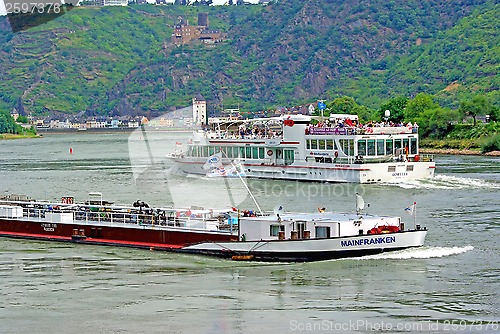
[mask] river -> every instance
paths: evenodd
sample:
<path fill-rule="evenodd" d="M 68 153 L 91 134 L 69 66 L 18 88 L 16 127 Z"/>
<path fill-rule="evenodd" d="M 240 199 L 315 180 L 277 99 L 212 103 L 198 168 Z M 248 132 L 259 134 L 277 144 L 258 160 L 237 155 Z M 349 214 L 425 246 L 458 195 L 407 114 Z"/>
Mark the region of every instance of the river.
<path fill-rule="evenodd" d="M 43 242 L 0 238 L 0 333 L 313 333 L 387 332 L 391 333 L 498 332 L 500 317 L 500 272 L 499 219 L 500 177 L 499 158 L 474 156 L 436 156 L 436 176 L 432 179 L 396 184 L 373 185 L 331 184 L 254 180 L 248 180 L 248 184 L 263 210 L 272 210 L 277 203 L 292 211 L 311 211 L 323 206 L 329 210 L 354 211 L 354 194 L 359 192 L 370 205 L 364 211 L 377 214 L 399 215 L 412 225 L 412 218 L 403 210 L 416 201 L 418 223 L 429 229 L 425 247 L 368 257 L 300 264 L 272 264 L 233 262 L 205 257 L 124 248 Z M 104 198 L 119 204 L 130 204 L 139 198 L 153 206 L 185 206 L 201 202 L 252 208 L 254 204 L 239 183 L 219 184 L 202 177 L 187 177 L 169 172 L 166 156 L 187 134 L 137 131 L 132 133 L 99 133 L 47 134 L 42 138 L 0 142 L 0 194 L 25 194 L 37 199 L 56 200 L 63 196 L 74 196 L 76 200 L 86 200 L 89 192 L 101 192 Z"/>

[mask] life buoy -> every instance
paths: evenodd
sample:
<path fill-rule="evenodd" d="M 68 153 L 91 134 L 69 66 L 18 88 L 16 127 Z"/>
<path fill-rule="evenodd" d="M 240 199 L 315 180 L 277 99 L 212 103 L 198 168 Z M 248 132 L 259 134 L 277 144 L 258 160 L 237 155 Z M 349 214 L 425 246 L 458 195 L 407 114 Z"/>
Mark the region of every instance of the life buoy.
<path fill-rule="evenodd" d="M 66 204 L 73 204 L 73 197 L 62 197 L 61 199 L 61 203 Z"/>
<path fill-rule="evenodd" d="M 381 226 L 375 227 L 369 230 L 368 230 L 367 234 L 380 234 L 391 233 L 400 232 L 401 230 L 398 226 L 388 225 L 385 225 Z"/>
<path fill-rule="evenodd" d="M 272 150 L 268 150 L 267 153 L 268 156 L 272 156 L 273 155 L 273 151 Z"/>
<path fill-rule="evenodd" d="M 337 158 L 339 154 L 338 151 L 334 151 L 336 152 L 334 154 L 335 158 Z"/>

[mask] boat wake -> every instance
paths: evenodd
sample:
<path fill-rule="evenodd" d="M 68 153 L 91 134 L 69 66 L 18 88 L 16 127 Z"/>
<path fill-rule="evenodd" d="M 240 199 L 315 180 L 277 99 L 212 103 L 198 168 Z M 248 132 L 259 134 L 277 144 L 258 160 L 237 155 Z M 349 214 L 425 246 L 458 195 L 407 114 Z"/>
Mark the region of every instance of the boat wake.
<path fill-rule="evenodd" d="M 469 245 L 462 247 L 427 247 L 415 248 L 398 251 L 393 252 L 367 256 L 358 258 L 359 260 L 374 259 L 422 259 L 437 258 L 460 254 L 465 253 L 474 249 L 474 246 Z"/>
<path fill-rule="evenodd" d="M 386 183 L 386 184 L 398 186 L 407 189 L 500 189 L 500 184 L 479 179 L 444 175 L 437 175 L 431 178 L 416 180 L 407 180 L 402 182 Z"/>

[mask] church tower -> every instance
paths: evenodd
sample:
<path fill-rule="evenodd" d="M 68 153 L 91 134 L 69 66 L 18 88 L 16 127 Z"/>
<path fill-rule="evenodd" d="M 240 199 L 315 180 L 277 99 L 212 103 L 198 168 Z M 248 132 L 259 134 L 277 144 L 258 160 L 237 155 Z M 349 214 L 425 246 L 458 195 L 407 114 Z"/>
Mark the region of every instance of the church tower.
<path fill-rule="evenodd" d="M 207 114 L 206 101 L 204 97 L 199 93 L 193 98 L 193 104 L 192 108 L 193 116 L 193 126 L 202 126 L 208 124 Z"/>

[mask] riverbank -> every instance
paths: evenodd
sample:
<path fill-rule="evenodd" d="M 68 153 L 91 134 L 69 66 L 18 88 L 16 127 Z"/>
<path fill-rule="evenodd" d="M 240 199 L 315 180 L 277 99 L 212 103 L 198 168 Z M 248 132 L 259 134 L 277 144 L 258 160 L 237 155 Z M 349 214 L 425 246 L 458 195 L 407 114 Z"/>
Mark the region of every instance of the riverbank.
<path fill-rule="evenodd" d="M 466 139 L 435 139 L 425 138 L 420 141 L 420 147 L 419 152 L 423 154 L 433 154 L 456 155 L 466 155 L 489 156 L 500 156 L 500 150 L 495 149 L 499 146 L 489 148 L 489 152 L 485 153 L 481 153 L 484 149 L 484 141 L 476 138 Z"/>
<path fill-rule="evenodd" d="M 420 148 L 420 150 L 419 150 L 421 154 L 431 154 L 454 155 L 468 155 L 487 156 L 491 156 L 500 157 L 500 151 L 493 151 L 485 153 L 481 153 L 481 149 L 452 149 L 450 148 L 446 149 L 424 148 Z"/>
<path fill-rule="evenodd" d="M 38 133 L 45 134 L 71 134 L 100 133 L 104 133 L 108 134 L 113 133 L 132 133 L 133 131 L 143 129 L 140 127 L 130 128 L 126 127 L 120 128 L 111 128 L 86 128 L 82 129 L 66 128 L 37 128 Z M 162 127 L 144 127 L 144 130 L 148 132 L 181 132 L 179 133 L 187 132 L 191 132 L 194 130 L 190 128 L 184 128 Z"/>
<path fill-rule="evenodd" d="M 0 134 L 0 140 L 7 140 L 20 139 L 35 138 L 39 138 L 43 136 L 36 134 L 18 134 L 2 133 L 4 134 Z"/>
<path fill-rule="evenodd" d="M 68 134 L 75 133 L 73 134 L 92 133 L 124 133 L 122 132 L 131 133 L 138 128 L 85 128 L 81 129 L 73 128 L 52 128 L 38 127 L 36 132 L 43 134 Z"/>

